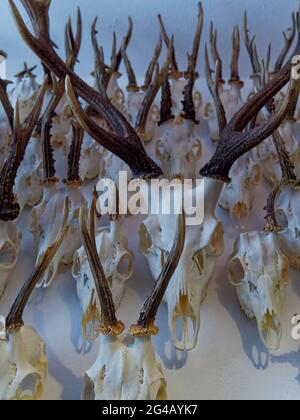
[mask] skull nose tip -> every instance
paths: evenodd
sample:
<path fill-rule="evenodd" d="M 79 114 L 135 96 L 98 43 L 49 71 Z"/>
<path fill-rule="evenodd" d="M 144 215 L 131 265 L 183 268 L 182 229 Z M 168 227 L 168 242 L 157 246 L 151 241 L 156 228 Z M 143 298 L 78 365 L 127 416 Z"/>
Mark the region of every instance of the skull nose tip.
<path fill-rule="evenodd" d="M 282 328 L 281 323 L 277 315 L 273 310 L 271 314 L 269 310 L 267 310 L 259 326 L 259 330 L 261 338 L 264 344 L 271 352 L 275 352 L 279 349 L 281 341 L 282 333 Z"/>
<path fill-rule="evenodd" d="M 248 205 L 242 202 L 237 202 L 233 208 L 232 212 L 232 216 L 234 223 L 236 229 L 243 229 L 246 227 L 247 217 L 249 213 Z"/>

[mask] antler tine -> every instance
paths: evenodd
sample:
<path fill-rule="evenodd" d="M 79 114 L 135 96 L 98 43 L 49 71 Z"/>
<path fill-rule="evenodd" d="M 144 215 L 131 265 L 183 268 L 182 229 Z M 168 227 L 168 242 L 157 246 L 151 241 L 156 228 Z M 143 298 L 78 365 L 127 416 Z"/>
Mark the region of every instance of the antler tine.
<path fill-rule="evenodd" d="M 76 120 L 76 122 L 72 121 L 72 140 L 69 153 L 68 160 L 68 176 L 65 182 L 68 185 L 81 185 L 82 182 L 80 178 L 80 162 L 81 152 L 84 134 L 84 130 Z"/>
<path fill-rule="evenodd" d="M 78 57 L 81 46 L 82 40 L 82 18 L 80 9 L 78 6 L 77 13 L 77 24 L 76 37 L 74 37 L 71 18 L 70 17 L 66 26 L 65 35 L 66 54 L 68 67 L 73 71 L 76 63 L 78 61 Z"/>
<path fill-rule="evenodd" d="M 240 46 L 240 34 L 238 26 L 236 26 L 233 31 L 232 38 L 232 49 L 231 70 L 231 78 L 230 82 L 240 82 L 239 70 L 239 66 Z"/>
<path fill-rule="evenodd" d="M 132 37 L 133 29 L 133 22 L 131 17 L 129 15 L 128 20 L 128 30 L 126 35 L 123 40 L 123 42 L 116 56 L 115 65 L 113 72 L 119 72 L 120 64 L 121 66 L 122 56 L 122 49 L 124 49 L 126 51 L 130 43 Z"/>
<path fill-rule="evenodd" d="M 108 335 L 116 336 L 120 334 L 124 331 L 124 324 L 116 319 L 115 308 L 110 288 L 102 266 L 98 252 L 95 244 L 95 240 L 93 228 L 88 233 L 87 224 L 87 212 L 85 208 L 81 208 L 80 211 L 80 224 L 82 241 L 87 254 L 89 263 L 93 276 L 96 290 L 99 300 L 101 308 L 101 324 L 99 330 L 100 333 Z M 92 210 L 90 213 L 90 217 L 95 218 L 95 195 L 93 195 Z M 90 219 L 90 226 L 94 226 L 92 225 Z"/>
<path fill-rule="evenodd" d="M 106 90 L 108 83 L 107 73 L 105 67 L 104 56 L 103 47 L 99 48 L 97 40 L 97 34 L 98 32 L 96 28 L 98 18 L 96 17 L 93 22 L 91 28 L 91 35 L 92 43 L 94 51 L 95 63 L 95 75 L 97 87 L 98 92 L 103 96 L 106 97 Z"/>
<path fill-rule="evenodd" d="M 130 91 L 137 92 L 139 91 L 139 87 L 138 87 L 135 74 L 133 68 L 126 52 L 123 48 L 122 51 L 122 56 L 126 69 L 128 77 L 128 83 L 127 90 Z"/>
<path fill-rule="evenodd" d="M 202 2 L 198 2 L 198 21 L 195 35 L 193 44 L 193 48 L 191 56 L 192 67 L 196 70 L 197 66 L 198 57 L 202 33 L 204 20 L 204 14 Z M 187 74 L 188 73 L 190 69 L 190 65 L 187 70 Z"/>
<path fill-rule="evenodd" d="M 172 37 L 167 56 L 165 61 L 160 71 L 157 63 L 156 70 L 156 74 L 152 83 L 149 87 L 146 93 L 142 104 L 137 117 L 136 130 L 140 137 L 146 139 L 146 130 L 147 118 L 154 100 L 159 90 L 168 76 L 170 63 L 172 59 L 174 47 L 174 38 Z"/>
<path fill-rule="evenodd" d="M 214 178 L 219 179 L 225 182 L 230 182 L 229 172 L 233 164 L 237 159 L 269 137 L 276 130 L 277 130 L 290 111 L 290 107 L 295 97 L 299 95 L 300 84 L 300 80 L 295 80 L 291 77 L 288 92 L 279 110 L 273 115 L 260 127 L 251 129 L 244 132 L 239 132 L 233 129 L 231 123 L 227 126 L 221 135 L 221 139 L 214 156 L 208 164 L 200 171 L 201 175 Z M 262 91 L 268 92 L 272 89 L 273 94 L 270 98 L 268 94 L 264 102 L 264 106 L 276 93 L 276 90 L 274 93 L 274 79 L 264 88 L 260 90 L 256 97 L 259 96 Z M 275 85 L 277 87 L 278 80 Z"/>
<path fill-rule="evenodd" d="M 195 124 L 199 124 L 199 122 L 196 118 L 195 103 L 194 105 L 193 94 L 193 90 L 195 85 L 196 75 L 194 64 L 192 59 L 193 58 L 188 55 L 189 68 L 188 73 L 190 75 L 189 78 L 187 85 L 185 86 L 184 93 L 184 98 L 182 102 L 183 106 L 183 109 L 182 116 L 184 119 L 193 121 Z"/>
<path fill-rule="evenodd" d="M 171 67 L 172 77 L 177 78 L 181 77 L 181 73 L 179 70 L 178 63 L 177 65 L 176 53 L 173 45 L 173 51 L 171 59 Z M 159 14 L 158 13 L 158 18 L 160 26 L 161 34 L 167 48 L 169 49 L 171 44 L 170 38 L 169 37 L 166 31 L 164 23 L 161 15 Z M 174 40 L 173 38 L 173 42 L 174 44 Z"/>
<path fill-rule="evenodd" d="M 286 32 L 283 32 L 284 42 L 285 44 L 276 62 L 274 69 L 274 73 L 276 73 L 280 71 L 283 65 L 285 59 L 288 53 L 289 52 L 295 38 L 296 32 L 296 17 L 294 12 L 293 11 L 292 18 L 292 28 L 290 29 L 291 33 L 289 37 Z"/>
<path fill-rule="evenodd" d="M 220 76 L 219 83 L 224 83 L 223 77 L 222 62 L 218 49 L 217 44 L 217 30 L 214 30 L 214 26 L 212 21 L 210 25 L 210 39 L 211 53 L 215 64 L 218 60 L 220 64 Z"/>
<path fill-rule="evenodd" d="M 248 26 L 248 17 L 247 12 L 245 9 L 244 16 L 243 30 L 244 38 L 244 42 L 250 59 L 253 71 L 253 75 L 254 74 L 260 73 L 260 64 L 259 60 L 256 46 L 255 41 L 255 36 L 253 36 L 251 40 L 249 34 L 250 32 Z"/>
<path fill-rule="evenodd" d="M 69 201 L 68 196 L 65 200 L 64 207 L 62 224 L 56 239 L 52 245 L 47 249 L 38 265 L 37 265 L 32 274 L 22 288 L 15 301 L 6 320 L 6 327 L 8 332 L 17 331 L 24 326 L 23 317 L 24 311 L 30 297 L 41 278 L 58 251 L 68 230 Z"/>
<path fill-rule="evenodd" d="M 27 62 L 24 62 L 24 68 L 21 72 L 17 73 L 14 77 L 18 79 L 22 79 L 23 77 L 27 75 L 32 78 L 33 78 L 37 77 L 33 74 L 34 69 L 35 71 L 37 67 L 37 65 L 34 66 L 30 68 L 28 67 Z"/>
<path fill-rule="evenodd" d="M 48 84 L 48 78 L 46 77 L 40 90 L 34 107 L 27 119 L 23 127 L 21 125 L 19 107 L 19 103 L 17 100 L 14 118 L 12 144 L 9 156 L 2 169 L 0 177 L 0 220 L 7 221 L 13 221 L 19 216 L 20 208 L 13 193 L 15 180 L 19 167 L 24 157 L 27 146 L 33 131 L 38 121 Z"/>
<path fill-rule="evenodd" d="M 146 73 L 144 84 L 142 87 L 142 91 L 147 91 L 150 86 L 152 82 L 153 77 L 156 65 L 157 65 L 161 53 L 162 47 L 162 37 L 160 33 L 158 44 L 157 42 L 157 44 L 155 48 L 154 54 L 150 63 L 148 69 Z"/>
<path fill-rule="evenodd" d="M 221 100 L 219 93 L 219 82 L 221 77 L 220 70 L 220 63 L 218 60 L 216 63 L 215 81 L 213 81 L 212 76 L 212 71 L 210 67 L 208 51 L 207 43 L 205 46 L 205 60 L 206 76 L 208 87 L 213 98 L 217 114 L 218 120 L 219 130 L 220 136 L 227 124 L 227 121 L 224 107 Z"/>
<path fill-rule="evenodd" d="M 58 180 L 55 176 L 56 172 L 55 167 L 54 152 L 51 143 L 51 133 L 52 121 L 55 114 L 55 111 L 61 100 L 63 96 L 64 92 L 64 85 L 62 82 L 58 82 L 53 74 L 51 75 L 52 87 L 52 91 L 51 98 L 44 113 L 42 117 L 41 126 L 42 149 L 43 159 L 43 166 L 44 176 L 43 182 L 44 184 L 57 182 Z"/>
<path fill-rule="evenodd" d="M 0 100 L 7 117 L 10 126 L 13 131 L 13 129 L 14 111 L 8 95 L 7 90 L 8 85 L 12 83 L 13 82 L 6 80 L 2 80 L 0 77 Z"/>
<path fill-rule="evenodd" d="M 34 18 L 35 27 L 38 29 L 34 37 L 27 27 L 13 0 L 8 0 L 19 31 L 24 40 L 28 45 L 56 76 L 59 80 L 64 80 L 68 75 L 70 84 L 74 87 L 76 94 L 86 101 L 107 123 L 109 130 L 101 130 L 93 125 L 92 135 L 101 145 L 117 155 L 129 165 L 135 177 L 139 177 L 150 178 L 159 176 L 163 173 L 159 167 L 147 154 L 140 139 L 123 114 L 115 108 L 109 100 L 87 84 L 76 74 L 70 70 L 56 52 L 48 37 L 43 34 L 43 27 L 39 28 L 40 18 Z M 43 7 L 40 11 L 46 15 L 42 20 L 48 19 L 48 8 Z M 96 132 L 101 134 L 101 138 L 95 138 Z M 30 0 L 30 2 L 36 4 L 37 0 Z M 28 2 L 29 0 L 23 0 L 23 2 Z M 49 0 L 47 5 L 50 6 Z M 38 5 L 42 2 L 38 1 Z"/>
<path fill-rule="evenodd" d="M 131 336 L 139 336 L 156 335 L 159 329 L 154 325 L 157 312 L 164 296 L 170 281 L 176 270 L 184 248 L 185 242 L 185 214 L 178 215 L 177 229 L 172 249 L 159 277 L 156 282 L 153 290 L 151 294 L 147 299 L 140 313 L 140 317 L 136 325 L 131 326 L 130 330 Z"/>

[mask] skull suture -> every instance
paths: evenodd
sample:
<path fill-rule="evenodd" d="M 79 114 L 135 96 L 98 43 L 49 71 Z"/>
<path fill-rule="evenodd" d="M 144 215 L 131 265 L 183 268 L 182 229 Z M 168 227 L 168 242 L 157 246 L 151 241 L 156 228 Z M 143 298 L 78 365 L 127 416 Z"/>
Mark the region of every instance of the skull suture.
<path fill-rule="evenodd" d="M 237 295 L 242 309 L 250 319 L 256 319 L 260 335 L 263 342 L 271 351 L 275 351 L 279 349 L 282 333 L 282 310 L 286 294 L 286 286 L 289 281 L 289 264 L 288 259 L 281 250 L 279 241 L 276 233 L 256 232 L 241 234 L 235 245 L 235 250 L 233 255 L 229 261 L 229 277 L 230 281 L 236 288 Z"/>
<path fill-rule="evenodd" d="M 249 215 L 252 208 L 255 196 L 255 187 L 260 183 L 261 177 L 261 169 L 259 163 L 254 163 L 249 153 L 238 160 L 233 166 L 230 173 L 231 182 L 224 186 L 219 202 L 220 207 L 229 211 L 234 225 L 237 229 L 246 227 Z"/>
<path fill-rule="evenodd" d="M 133 275 L 133 268 L 134 256 L 128 249 L 127 239 L 122 233 L 122 219 L 119 218 L 115 220 L 111 220 L 110 227 L 101 228 L 96 237 L 96 244 L 98 253 L 103 264 L 103 269 L 108 280 L 116 308 L 118 308 L 123 297 L 126 283 Z M 91 334 L 87 334 L 87 328 L 89 324 L 95 325 L 96 321 L 100 319 L 100 309 L 96 297 L 93 277 L 84 247 L 82 247 L 75 253 L 72 272 L 77 284 L 77 292 L 81 305 L 83 316 L 82 324 L 84 336 L 87 337 L 93 333 L 93 328 L 91 328 Z"/>
<path fill-rule="evenodd" d="M 196 346 L 200 325 L 200 308 L 207 295 L 208 287 L 214 271 L 217 257 L 223 253 L 224 247 L 222 223 L 215 218 L 215 206 L 223 183 L 205 181 L 205 201 L 206 205 L 204 221 L 200 226 L 186 226 L 186 235 L 185 246 L 177 268 L 169 284 L 165 297 L 168 308 L 169 327 L 175 347 L 180 350 L 191 350 Z M 142 225 L 140 232 L 141 239 L 140 246 L 142 252 L 146 257 L 153 277 L 157 278 L 169 254 L 172 244 L 169 233 L 173 230 L 176 216 L 150 215 Z M 181 339 L 179 338 L 178 323 L 180 319 L 182 323 Z"/>
<path fill-rule="evenodd" d="M 72 264 L 75 251 L 80 247 L 81 243 L 78 222 L 79 209 L 86 206 L 86 201 L 80 188 L 66 185 L 64 190 L 57 190 L 55 184 L 45 188 L 42 202 L 32 210 L 32 215 L 30 229 L 34 236 L 37 252 L 37 265 L 43 256 L 45 251 L 54 240 L 57 235 L 59 229 L 62 211 L 64 207 L 65 197 L 68 196 L 70 201 L 69 228 L 67 233 L 60 248 L 51 262 L 45 271 L 37 287 L 41 287 L 45 288 L 49 287 L 57 274 L 60 264 L 68 265 Z"/>
<path fill-rule="evenodd" d="M 95 363 L 86 373 L 84 379 L 85 382 L 82 397 L 83 400 L 162 400 L 166 399 L 166 382 L 160 365 L 156 360 L 155 351 L 150 337 L 118 337 L 101 335 L 99 339 L 100 343 L 99 355 Z"/>
<path fill-rule="evenodd" d="M 156 136 L 158 139 L 156 142 L 156 158 L 161 164 L 165 176 L 170 179 L 175 175 L 181 174 L 185 179 L 195 179 L 196 173 L 196 166 L 200 159 L 201 158 L 202 150 L 201 140 L 197 138 L 195 133 L 196 129 L 196 124 L 192 121 L 183 119 L 178 117 L 175 121 L 170 120 L 164 123 L 157 129 Z"/>
<path fill-rule="evenodd" d="M 19 331 L 13 332 L 9 334 L 8 340 L 0 340 L 0 400 L 38 400 L 42 397 L 44 384 L 47 375 L 48 367 L 48 362 L 45 353 L 45 345 L 32 327 L 22 327 Z"/>
<path fill-rule="evenodd" d="M 2 222 L 1 220 L 0 225 L 0 298 L 1 298 L 6 288 L 9 275 L 15 266 L 16 265 L 21 241 L 22 237 L 22 233 L 18 231 L 14 223 L 10 222 Z"/>

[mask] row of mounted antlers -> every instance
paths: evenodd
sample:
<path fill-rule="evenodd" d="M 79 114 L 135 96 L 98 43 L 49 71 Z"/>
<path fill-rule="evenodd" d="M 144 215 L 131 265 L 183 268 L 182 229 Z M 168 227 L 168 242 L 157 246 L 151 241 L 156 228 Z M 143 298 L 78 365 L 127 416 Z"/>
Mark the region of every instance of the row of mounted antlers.
<path fill-rule="evenodd" d="M 282 130 L 285 123 L 294 120 L 299 95 L 300 81 L 291 77 L 292 57 L 300 54 L 300 14 L 293 14 L 291 31 L 284 35 L 285 44 L 271 72 L 271 47 L 265 60 L 260 60 L 255 39 L 250 37 L 246 13 L 244 19 L 244 41 L 251 62 L 254 87 L 246 102 L 242 100 L 243 83 L 239 77 L 240 31 L 237 25 L 233 30 L 232 43 L 231 76 L 226 89 L 221 56 L 218 49 L 217 32 L 212 23 L 204 57 L 207 83 L 214 102 L 204 106 L 202 95 L 196 88 L 199 51 L 203 29 L 204 15 L 202 4 L 198 4 L 198 19 L 191 53 L 187 54 L 187 67 L 183 71 L 179 69 L 174 37 L 170 37 L 161 16 L 158 16 L 160 34 L 142 86 L 138 86 L 136 76 L 127 51 L 133 35 L 133 23 L 130 17 L 128 30 L 119 49 L 114 33 L 110 65 L 106 63 L 103 47 L 98 44 L 97 19 L 92 23 L 91 36 L 94 54 L 94 88 L 87 84 L 76 72 L 82 41 L 82 17 L 78 8 L 76 32 L 70 18 L 65 27 L 65 58 L 61 57 L 50 34 L 49 15 L 51 0 L 20 0 L 33 26 L 30 30 L 14 1 L 8 0 L 17 27 L 24 41 L 41 61 L 45 74 L 42 86 L 37 85 L 34 68 L 26 68 L 16 75 L 17 82 L 9 93 L 9 81 L 0 79 L 0 98 L 6 118 L 0 117 L 1 158 L 0 189 L 0 215 L 1 253 L 10 253 L 11 259 L 0 267 L 0 297 L 4 292 L 8 278 L 16 263 L 22 235 L 15 223 L 22 215 L 25 207 L 32 207 L 30 224 L 37 250 L 36 267 L 18 295 L 0 330 L 0 399 L 41 399 L 47 370 L 45 346 L 34 330 L 23 325 L 23 312 L 35 287 L 49 288 L 61 264 L 72 265 L 82 312 L 83 335 L 87 339 L 99 337 L 100 349 L 97 361 L 85 375 L 83 399 L 151 399 L 166 398 L 166 384 L 161 367 L 157 361 L 151 337 L 159 332 L 154 322 L 163 299 L 167 302 L 170 328 L 174 344 L 178 350 L 191 350 L 196 346 L 200 325 L 200 307 L 205 298 L 218 258 L 224 252 L 224 233 L 222 224 L 215 215 L 217 205 L 230 210 L 238 225 L 251 208 L 251 198 L 259 173 L 259 166 L 252 163 L 251 152 L 263 161 L 261 145 L 266 140 L 268 160 L 272 155 L 271 168 L 273 187 L 266 206 L 267 224 L 265 230 L 240 234 L 229 262 L 229 280 L 236 288 L 241 306 L 249 317 L 256 319 L 262 342 L 273 351 L 279 347 L 282 329 L 280 318 L 290 266 L 300 269 L 300 226 L 297 222 L 298 173 L 294 156 Z M 89 180 L 106 176 L 115 178 L 120 170 L 131 170 L 133 178 L 196 178 L 196 167 L 201 157 L 202 145 L 197 129 L 207 118 L 211 137 L 216 144 L 215 152 L 199 173 L 205 180 L 205 217 L 201 226 L 186 226 L 185 216 L 148 216 L 140 227 L 140 248 L 148 261 L 155 284 L 140 313 L 139 319 L 129 330 L 130 340 L 123 334 L 125 327 L 115 314 L 123 296 L 126 282 L 133 274 L 133 253 L 128 250 L 128 241 L 121 231 L 124 219 L 119 215 L 110 216 L 110 227 L 101 228 L 96 205 L 98 197 L 95 190 L 87 201 L 83 190 Z M 56 153 L 63 150 L 68 160 L 67 176 L 61 184 L 57 174 Z M 118 83 L 122 62 L 128 75 L 127 98 Z M 28 376 L 35 379 L 33 390 L 23 388 Z M 182 319 L 182 335 L 178 337 L 177 320 Z M 164 43 L 167 55 L 159 66 Z M 248 204 L 239 194 L 247 192 Z M 177 227 L 174 241 L 169 235 Z M 160 107 L 155 101 L 161 91 Z M 211 69 L 210 54 L 215 69 Z M 296 47 L 291 51 L 296 37 Z"/>

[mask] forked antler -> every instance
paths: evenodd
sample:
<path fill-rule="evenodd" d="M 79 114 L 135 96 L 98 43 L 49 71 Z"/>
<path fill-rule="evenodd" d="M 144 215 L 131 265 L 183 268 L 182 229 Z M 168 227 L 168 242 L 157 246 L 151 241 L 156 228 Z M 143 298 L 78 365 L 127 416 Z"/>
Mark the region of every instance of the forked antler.
<path fill-rule="evenodd" d="M 142 87 L 141 87 L 143 91 L 147 91 L 152 83 L 154 72 L 160 56 L 162 48 L 162 37 L 160 34 L 159 40 L 155 48 L 155 50 L 151 61 L 147 70 L 144 83 Z"/>
<path fill-rule="evenodd" d="M 185 242 L 185 232 L 186 228 L 185 221 L 185 217 L 184 213 L 178 216 L 177 225 L 177 230 L 175 236 L 174 243 L 171 251 L 159 277 L 156 282 L 151 294 L 147 299 L 141 311 L 137 324 L 131 326 L 130 333 L 134 336 L 139 336 L 156 335 L 159 329 L 154 325 L 157 312 L 167 289 L 170 281 L 176 270 L 184 248 Z"/>
<path fill-rule="evenodd" d="M 137 86 L 137 82 L 135 74 L 131 63 L 125 50 L 126 49 L 122 49 L 122 56 L 126 69 L 128 77 L 128 83 L 127 90 L 130 91 L 137 92 L 140 90 L 138 84 Z"/>
<path fill-rule="evenodd" d="M 68 198 L 66 198 L 64 206 L 63 219 L 59 232 L 55 241 L 46 251 L 40 262 L 22 288 L 15 301 L 6 320 L 6 332 L 15 332 L 20 330 L 24 326 L 23 317 L 24 311 L 29 299 L 44 273 L 47 268 L 55 256 L 59 249 L 67 232 L 68 228 L 69 202 Z"/>
<path fill-rule="evenodd" d="M 218 30 L 214 29 L 214 25 L 211 21 L 210 28 L 210 44 L 211 54 L 213 58 L 213 62 L 215 63 L 219 62 L 219 75 L 218 84 L 223 84 L 225 83 L 223 79 L 223 71 L 222 60 L 220 54 L 218 50 L 218 41 L 217 43 L 218 37 L 217 31 Z"/>
<path fill-rule="evenodd" d="M 13 0 L 9 0 L 10 5 L 18 28 L 24 40 L 28 45 L 38 56 L 51 71 L 55 74 L 58 79 L 63 80 L 68 77 L 69 92 L 71 92 L 73 87 L 75 94 L 82 97 L 107 123 L 111 131 L 107 131 L 101 128 L 91 121 L 88 122 L 89 130 L 89 134 L 104 147 L 111 151 L 127 163 L 132 170 L 134 176 L 141 177 L 155 177 L 161 175 L 161 170 L 148 156 L 138 136 L 125 118 L 110 102 L 107 98 L 103 96 L 88 85 L 72 71 L 68 67 L 58 55 L 54 49 L 49 33 L 49 22 L 48 11 L 52 0 L 22 0 L 22 3 L 26 9 L 30 17 L 34 30 L 35 36 L 31 34 L 26 25 Z M 78 116 L 78 112 L 74 115 Z M 83 128 L 86 128 L 86 123 Z"/>
<path fill-rule="evenodd" d="M 285 44 L 275 64 L 274 69 L 274 73 L 278 73 L 281 69 L 284 63 L 284 61 L 286 57 L 289 52 L 294 40 L 295 39 L 297 26 L 296 17 L 295 13 L 293 11 L 292 18 L 292 27 L 287 31 L 290 31 L 290 36 L 288 36 L 286 32 L 283 32 L 283 35 Z"/>
<path fill-rule="evenodd" d="M 95 218 L 97 197 L 94 192 L 89 214 L 90 222 L 89 230 L 87 227 L 87 211 L 83 207 L 80 211 L 80 222 L 82 241 L 87 254 L 89 263 L 93 276 L 97 295 L 99 299 L 101 310 L 101 323 L 98 332 L 104 334 L 117 336 L 123 332 L 125 327 L 123 323 L 117 320 L 115 312 L 115 308 L 111 291 L 101 263 L 96 244 L 95 237 Z"/>
<path fill-rule="evenodd" d="M 251 62 L 253 73 L 254 75 L 259 74 L 260 74 L 261 71 L 260 62 L 259 58 L 255 41 L 255 34 L 251 39 L 250 37 L 250 33 L 248 25 L 248 18 L 247 11 L 245 11 L 244 14 L 244 21 L 243 28 L 244 42 Z"/>
<path fill-rule="evenodd" d="M 189 71 L 190 72 L 191 68 L 192 68 L 196 76 L 196 71 L 198 59 L 200 45 L 203 27 L 204 19 L 204 14 L 202 2 L 198 2 L 198 20 L 195 34 L 194 39 L 192 51 L 190 58 L 188 62 L 188 66 L 186 74 L 187 79 L 190 75 Z"/>
<path fill-rule="evenodd" d="M 27 62 L 24 63 L 24 68 L 21 72 L 17 73 L 14 77 L 18 79 L 22 79 L 26 76 L 30 77 L 31 78 L 36 78 L 36 75 L 33 73 L 35 69 L 36 71 L 37 65 L 34 66 L 29 68 L 27 64 Z"/>
<path fill-rule="evenodd" d="M 66 63 L 72 72 L 78 59 L 82 41 L 82 20 L 80 8 L 78 6 L 77 13 L 77 25 L 76 36 L 74 36 L 71 17 L 69 19 L 66 25 L 65 32 L 65 46 L 67 62 Z"/>
<path fill-rule="evenodd" d="M 171 65 L 171 76 L 176 79 L 180 78 L 182 74 L 179 70 L 178 63 L 177 65 L 176 53 L 174 47 L 173 47 L 171 59 L 170 63 Z M 171 41 L 168 35 L 161 15 L 159 13 L 158 17 L 161 33 L 161 35 L 167 48 L 170 49 L 171 43 Z"/>
<path fill-rule="evenodd" d="M 40 90 L 34 107 L 23 126 L 20 123 L 19 102 L 17 101 L 14 115 L 14 119 L 11 150 L 9 156 L 2 169 L 0 177 L 0 220 L 7 221 L 13 221 L 19 216 L 20 208 L 17 202 L 14 193 L 14 185 L 19 167 L 24 157 L 27 146 L 39 118 L 48 84 L 48 78 L 46 77 Z"/>

